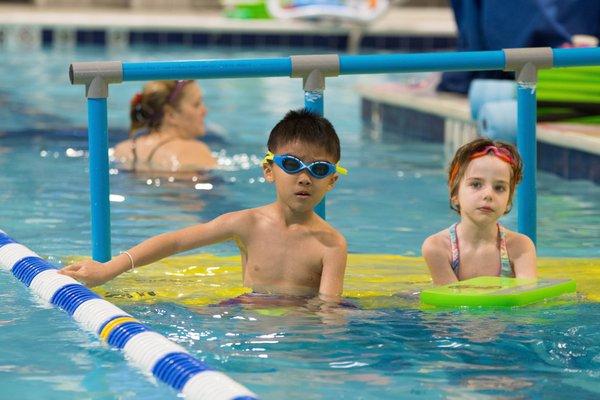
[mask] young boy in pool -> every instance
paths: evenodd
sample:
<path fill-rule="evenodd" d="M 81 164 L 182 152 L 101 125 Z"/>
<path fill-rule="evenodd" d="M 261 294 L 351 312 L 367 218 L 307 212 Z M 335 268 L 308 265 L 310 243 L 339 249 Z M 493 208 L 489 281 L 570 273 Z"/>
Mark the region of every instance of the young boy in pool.
<path fill-rule="evenodd" d="M 434 284 L 442 285 L 479 276 L 507 276 L 523 278 L 536 278 L 536 251 L 533 243 L 527 236 L 507 229 L 498 222 L 499 218 L 511 211 L 515 188 L 521 179 L 522 164 L 520 156 L 514 146 L 500 142 L 495 142 L 485 138 L 480 138 L 459 147 L 450 165 L 448 183 L 450 195 L 450 206 L 460 215 L 460 222 L 427 238 L 422 245 L 422 252 L 430 271 Z"/>
<path fill-rule="evenodd" d="M 104 263 L 87 260 L 67 266 L 60 271 L 90 286 L 101 285 L 122 273 L 183 251 L 228 240 L 234 240 L 239 248 L 242 260 L 243 284 L 256 292 L 310 297 L 318 295 L 325 300 L 337 300 L 342 293 L 347 254 L 347 245 L 343 236 L 312 210 L 334 186 L 338 178 L 338 174 L 347 172 L 337 164 L 340 158 L 340 145 L 338 136 L 328 120 L 304 110 L 290 112 L 272 129 L 267 145 L 268 151 L 262 166 L 265 180 L 275 185 L 276 199 L 273 203 L 260 207 L 224 214 L 208 222 L 152 237 Z"/>

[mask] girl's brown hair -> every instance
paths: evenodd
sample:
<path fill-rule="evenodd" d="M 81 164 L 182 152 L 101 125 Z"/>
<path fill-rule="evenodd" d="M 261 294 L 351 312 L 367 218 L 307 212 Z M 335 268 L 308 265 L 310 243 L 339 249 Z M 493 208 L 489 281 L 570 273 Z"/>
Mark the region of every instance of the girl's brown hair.
<path fill-rule="evenodd" d="M 511 176 L 509 184 L 509 195 L 508 206 L 505 214 L 509 213 L 512 207 L 512 202 L 516 185 L 521 181 L 522 175 L 522 160 L 516 148 L 511 144 L 499 141 L 494 141 L 487 138 L 478 138 L 460 147 L 456 152 L 453 159 L 450 164 L 448 174 L 448 184 L 450 196 L 450 207 L 460 215 L 460 205 L 452 203 L 452 198 L 457 197 L 459 185 L 471 160 L 473 154 L 483 151 L 489 146 L 494 146 L 499 149 L 503 149 L 509 153 L 513 161 L 510 163 L 511 171 Z"/>
<path fill-rule="evenodd" d="M 142 91 L 137 93 L 132 97 L 130 105 L 130 119 L 131 123 L 130 130 L 130 137 L 143 128 L 151 130 L 159 128 L 163 122 L 165 106 L 170 105 L 177 108 L 182 97 L 182 90 L 184 85 L 191 81 L 152 81 L 145 85 Z"/>

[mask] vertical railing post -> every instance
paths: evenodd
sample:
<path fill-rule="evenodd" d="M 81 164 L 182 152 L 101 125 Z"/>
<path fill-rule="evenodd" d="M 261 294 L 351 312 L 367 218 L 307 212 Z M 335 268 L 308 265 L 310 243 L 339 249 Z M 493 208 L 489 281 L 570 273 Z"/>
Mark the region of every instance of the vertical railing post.
<path fill-rule="evenodd" d="M 537 242 L 537 196 L 536 173 L 537 162 L 536 133 L 537 115 L 535 87 L 532 87 L 519 83 L 517 94 L 518 107 L 517 124 L 517 145 L 523 161 L 523 179 L 517 190 L 518 231 L 526 235 L 535 243 Z"/>
<path fill-rule="evenodd" d="M 339 55 L 307 55 L 305 56 L 292 56 L 292 71 L 291 76 L 303 78 L 304 100 L 304 107 L 308 110 L 321 116 L 324 116 L 324 101 L 325 77 L 339 75 Z M 315 208 L 315 212 L 324 219 L 326 219 L 325 196 Z"/>
<path fill-rule="evenodd" d="M 518 49 L 505 49 L 505 71 L 515 71 L 515 79 L 518 85 L 517 99 L 518 103 L 517 128 L 517 146 L 523 161 L 523 180 L 518 189 L 517 194 L 518 231 L 528 236 L 535 244 L 537 240 L 537 192 L 536 183 L 537 161 L 537 145 L 536 134 L 537 120 L 536 87 L 538 79 L 537 70 L 541 68 L 551 68 L 553 64 L 553 53 L 551 48 L 522 48 Z"/>
<path fill-rule="evenodd" d="M 324 113 L 324 100 L 323 91 L 315 90 L 310 91 L 305 91 L 304 100 L 304 107 L 308 110 L 323 117 Z M 316 205 L 314 211 L 325 220 L 326 218 L 325 195 L 322 200 Z"/>
<path fill-rule="evenodd" d="M 304 107 L 308 110 L 316 114 L 323 116 L 324 114 L 324 95 L 323 91 L 306 91 L 304 95 Z"/>
<path fill-rule="evenodd" d="M 108 151 L 108 123 L 107 108 L 108 84 L 122 82 L 122 62 L 93 62 L 89 63 L 72 63 L 69 70 L 70 79 L 72 84 L 86 84 L 86 96 L 88 100 L 88 131 L 89 155 L 91 214 L 92 257 L 96 261 L 104 262 L 111 259 L 110 208 L 109 168 Z"/>
<path fill-rule="evenodd" d="M 91 217 L 92 258 L 97 261 L 103 262 L 111 260 L 110 212 L 110 202 L 108 144 L 107 109 L 107 98 L 88 98 L 88 132 L 89 154 L 89 173 L 90 185 Z"/>

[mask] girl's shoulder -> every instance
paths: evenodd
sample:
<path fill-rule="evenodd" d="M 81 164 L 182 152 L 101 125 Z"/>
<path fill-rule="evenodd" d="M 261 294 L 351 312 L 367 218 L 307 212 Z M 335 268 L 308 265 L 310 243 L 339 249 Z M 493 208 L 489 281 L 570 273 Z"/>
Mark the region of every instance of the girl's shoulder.
<path fill-rule="evenodd" d="M 501 225 L 502 229 L 504 230 L 506 239 L 508 245 L 508 242 L 517 242 L 525 240 L 525 241 L 530 240 L 529 237 L 521 233 L 508 229 L 505 225 Z"/>
<path fill-rule="evenodd" d="M 445 229 L 431 235 L 425 239 L 422 245 L 422 251 L 423 255 L 430 254 L 447 254 L 451 249 L 450 235 L 449 228 Z"/>
<path fill-rule="evenodd" d="M 506 244 L 509 254 L 514 255 L 525 252 L 529 251 L 535 247 L 532 241 L 528 236 L 518 232 L 509 229 L 503 226 L 505 232 Z"/>
<path fill-rule="evenodd" d="M 433 234 L 426 238 L 425 242 L 426 241 L 430 240 L 436 242 L 440 241 L 444 242 L 448 241 L 448 245 L 449 244 L 450 236 L 450 228 L 446 228 L 442 230 Z"/>

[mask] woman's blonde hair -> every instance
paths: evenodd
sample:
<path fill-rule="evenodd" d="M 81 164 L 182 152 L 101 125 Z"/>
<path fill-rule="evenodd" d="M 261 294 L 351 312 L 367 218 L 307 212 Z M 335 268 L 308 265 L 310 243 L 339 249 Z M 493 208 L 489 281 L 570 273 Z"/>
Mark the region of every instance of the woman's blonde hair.
<path fill-rule="evenodd" d="M 131 123 L 130 130 L 130 136 L 141 129 L 153 130 L 161 126 L 164 116 L 165 106 L 170 105 L 176 108 L 179 106 L 182 92 L 184 86 L 191 81 L 180 81 L 170 80 L 168 81 L 153 81 L 146 84 L 141 92 L 136 93 L 131 99 L 130 108 L 130 119 Z"/>

